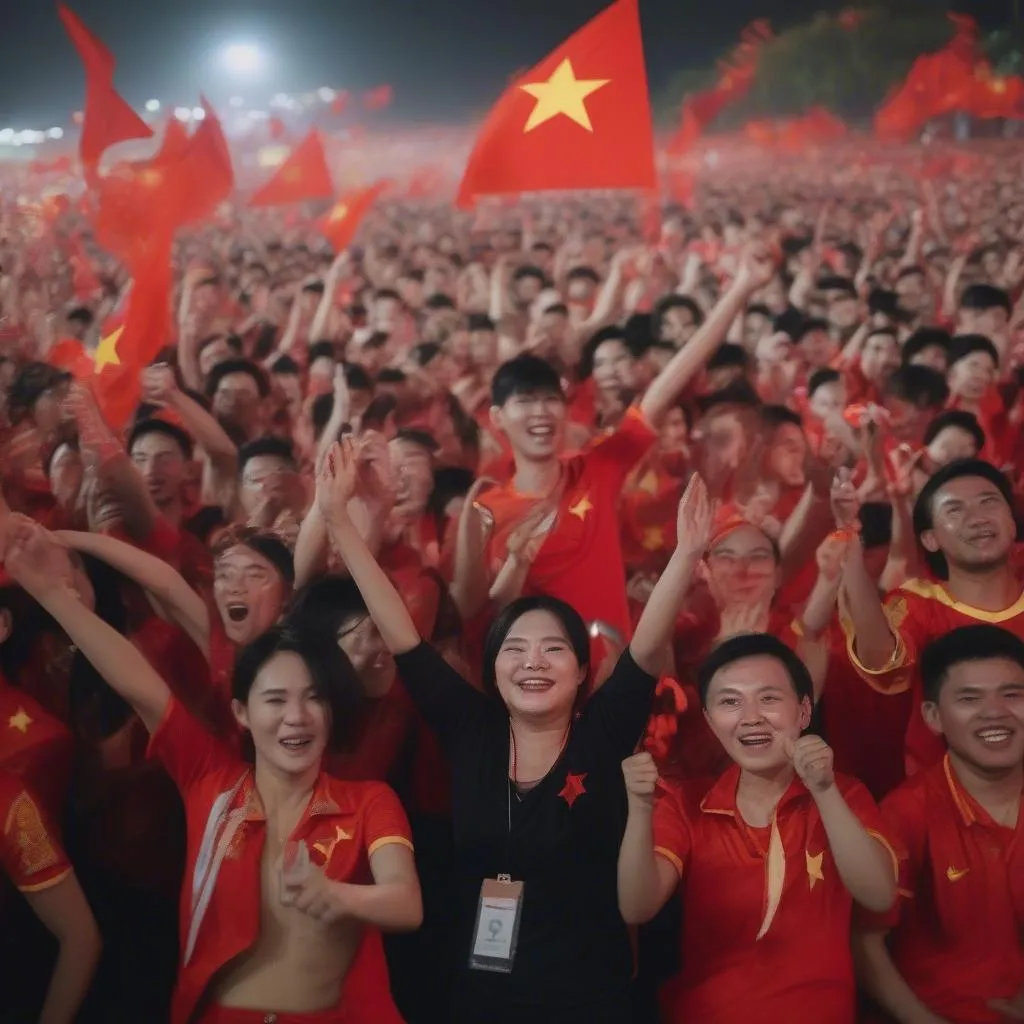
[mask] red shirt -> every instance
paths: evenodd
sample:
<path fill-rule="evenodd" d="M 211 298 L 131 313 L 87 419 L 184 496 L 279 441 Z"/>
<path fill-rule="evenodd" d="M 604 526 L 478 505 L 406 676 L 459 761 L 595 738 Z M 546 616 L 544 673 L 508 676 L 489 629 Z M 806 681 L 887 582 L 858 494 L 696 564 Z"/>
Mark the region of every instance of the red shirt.
<path fill-rule="evenodd" d="M 29 696 L 0 678 L 0 769 L 18 776 L 39 798 L 51 820 L 58 820 L 62 812 L 74 754 L 74 742 L 70 731 Z"/>
<path fill-rule="evenodd" d="M 923 579 L 911 579 L 887 596 L 884 608 L 890 627 L 898 641 L 889 664 L 877 672 L 867 668 L 857 659 L 852 628 L 847 625 L 847 651 L 857 672 L 869 685 L 883 693 L 896 694 L 911 690 L 913 703 L 906 732 L 905 749 L 906 770 L 908 775 L 932 766 L 942 760 L 946 748 L 944 741 L 927 728 L 920 712 L 921 700 L 920 681 L 916 666 L 919 653 L 928 642 L 956 628 L 981 622 L 996 624 L 1024 639 L 1024 591 L 1013 605 L 998 612 L 991 612 L 958 602 L 950 595 L 943 584 Z"/>
<path fill-rule="evenodd" d="M 881 809 L 888 828 L 906 852 L 901 861 L 900 900 L 887 922 L 896 925 L 888 940 L 894 964 L 918 997 L 937 1016 L 963 1024 L 993 1024 L 1007 1019 L 986 1005 L 992 999 L 1012 1000 L 1024 985 L 1024 952 L 1020 943 L 1024 925 L 1024 800 L 1014 830 L 998 824 L 963 788 L 948 755 L 938 764 L 906 781 L 885 799 Z"/>
<path fill-rule="evenodd" d="M 255 786 L 252 768 L 206 730 L 172 696 L 164 718 L 150 740 L 150 754 L 160 759 L 182 793 L 187 821 L 186 880 L 180 897 L 182 960 L 172 1006 L 172 1024 L 187 1024 L 217 972 L 256 943 L 260 931 L 261 865 L 267 821 Z M 382 782 L 343 783 L 321 773 L 304 815 L 289 838 L 305 841 L 313 861 L 331 880 L 364 884 L 372 882 L 368 858 L 381 846 L 396 843 L 411 847 L 409 824 L 396 795 Z M 401 1024 L 388 990 L 387 973 L 379 931 L 366 927 L 346 981 L 343 1005 L 354 1012 L 353 1020 L 371 1019 L 382 1024 Z"/>
<path fill-rule="evenodd" d="M 682 974 L 666 989 L 662 1020 L 666 1022 L 713 1024 L 787 1024 L 808 1019 L 809 1007 L 814 1020 L 836 1024 L 853 1024 L 855 1017 L 855 982 L 849 939 L 853 901 L 838 875 L 816 805 L 803 783 L 796 778 L 778 803 L 770 828 L 754 828 L 745 823 L 735 803 L 741 769 L 734 763 L 710 789 L 693 784 L 663 789 L 656 805 L 653 826 L 656 853 L 671 862 L 680 874 L 683 905 Z M 838 775 L 837 785 L 854 814 L 871 834 L 886 846 L 880 813 L 867 791 L 858 781 Z M 785 855 L 778 864 L 768 857 L 772 827 L 777 827 Z"/>
<path fill-rule="evenodd" d="M 55 886 L 71 873 L 71 867 L 64 852 L 56 841 L 46 816 L 40 805 L 18 777 L 6 771 L 0 771 L 0 863 L 16 887 L 23 893 L 37 892 Z"/>
<path fill-rule="evenodd" d="M 524 594 L 547 594 L 566 601 L 579 612 L 586 622 L 601 621 L 613 627 L 625 639 L 631 634 L 630 619 L 625 589 L 626 582 L 620 541 L 619 498 L 627 475 L 654 442 L 656 436 L 637 408 L 630 408 L 616 430 L 602 436 L 586 450 L 563 461 L 563 491 L 558 505 L 556 522 L 530 568 Z M 521 494 L 511 484 L 486 492 L 480 499 L 495 519 L 487 554 L 495 574 L 507 557 L 507 538 L 536 504 L 538 496 Z"/>

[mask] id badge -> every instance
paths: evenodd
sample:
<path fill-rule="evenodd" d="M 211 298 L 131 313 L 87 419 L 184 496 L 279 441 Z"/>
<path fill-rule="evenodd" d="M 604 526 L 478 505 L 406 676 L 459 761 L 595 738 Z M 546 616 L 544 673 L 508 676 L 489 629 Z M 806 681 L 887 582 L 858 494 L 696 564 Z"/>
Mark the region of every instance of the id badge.
<path fill-rule="evenodd" d="M 502 973 L 511 973 L 516 952 L 522 907 L 523 883 L 511 880 L 510 876 L 500 874 L 497 879 L 485 879 L 482 884 L 476 926 L 474 933 L 470 958 L 470 968 Z"/>

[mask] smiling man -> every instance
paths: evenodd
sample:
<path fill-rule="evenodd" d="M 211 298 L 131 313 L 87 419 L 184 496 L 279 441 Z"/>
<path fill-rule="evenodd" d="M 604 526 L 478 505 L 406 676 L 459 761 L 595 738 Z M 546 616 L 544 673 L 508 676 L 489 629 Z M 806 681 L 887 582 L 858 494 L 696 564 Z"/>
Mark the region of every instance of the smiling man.
<path fill-rule="evenodd" d="M 1024 641 L 1005 630 L 986 624 L 957 628 L 929 644 L 922 653 L 923 718 L 929 730 L 944 737 L 950 749 L 943 761 L 904 783 L 886 799 L 881 808 L 891 832 L 903 848 L 900 900 L 889 916 L 862 924 L 854 943 L 862 986 L 899 1022 L 947 1020 L 973 1024 L 1019 1019 L 1024 1011 L 1024 951 L 1019 940 L 1024 919 L 1024 845 L 1019 840 L 1024 821 L 1021 806 L 1024 777 Z"/>
<path fill-rule="evenodd" d="M 941 734 L 927 728 L 920 714 L 921 686 L 917 670 L 919 654 L 928 642 L 958 627 L 980 623 L 995 624 L 1024 637 L 1024 592 L 1009 560 L 1018 529 L 1012 512 L 1012 495 L 1007 478 L 987 461 L 969 459 L 950 463 L 937 471 L 922 488 L 913 510 L 914 531 L 935 579 L 910 579 L 887 597 L 883 605 L 865 566 L 859 538 L 852 540 L 843 574 L 849 620 L 845 623 L 851 660 L 863 680 L 885 695 L 913 691 L 915 711 L 911 714 L 906 735 L 906 766 L 908 775 L 941 762 L 945 749 Z"/>

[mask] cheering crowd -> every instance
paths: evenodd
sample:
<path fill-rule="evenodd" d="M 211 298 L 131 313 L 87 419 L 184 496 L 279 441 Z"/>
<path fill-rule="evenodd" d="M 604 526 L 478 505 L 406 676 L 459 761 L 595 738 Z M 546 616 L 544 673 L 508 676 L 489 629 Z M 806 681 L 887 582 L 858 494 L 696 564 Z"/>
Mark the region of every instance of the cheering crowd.
<path fill-rule="evenodd" d="M 0 218 L 2 558 L 0 605 L 0 862 L 10 883 L 0 901 L 0 1022 L 202 1024 L 524 1024 L 977 1023 L 1024 1019 L 1024 820 L 1024 594 L 1016 526 L 1024 485 L 1024 197 L 1020 146 L 981 142 L 955 151 L 966 173 L 936 173 L 934 153 L 849 148 L 773 164 L 742 150 L 702 173 L 690 206 L 645 206 L 622 192 L 526 199 L 464 213 L 443 202 L 379 200 L 353 245 L 335 255 L 312 230 L 236 205 L 226 223 L 179 233 L 174 252 L 173 320 L 122 430 L 86 376 L 50 357 L 69 338 L 95 352 L 128 282 L 73 207 L 41 229 L 38 209 L 6 201 Z M 46 244 L 56 234 L 82 239 L 74 262 Z M 83 260 L 96 283 L 82 295 Z"/>

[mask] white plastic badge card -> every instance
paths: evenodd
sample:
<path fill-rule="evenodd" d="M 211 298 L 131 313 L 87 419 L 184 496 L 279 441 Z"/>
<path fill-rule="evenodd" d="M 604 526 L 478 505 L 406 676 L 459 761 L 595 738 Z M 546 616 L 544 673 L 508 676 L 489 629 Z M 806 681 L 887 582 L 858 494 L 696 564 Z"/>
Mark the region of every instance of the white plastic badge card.
<path fill-rule="evenodd" d="M 499 876 L 498 879 L 485 879 L 482 885 L 476 925 L 470 958 L 470 968 L 511 974 L 516 951 L 522 906 L 523 882 L 513 882 L 508 876 Z"/>

